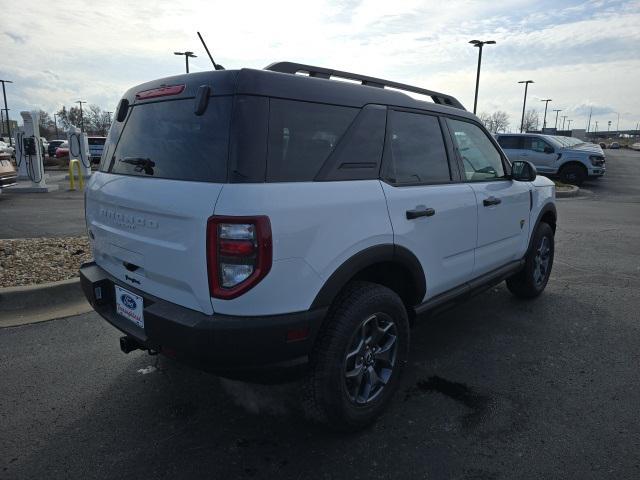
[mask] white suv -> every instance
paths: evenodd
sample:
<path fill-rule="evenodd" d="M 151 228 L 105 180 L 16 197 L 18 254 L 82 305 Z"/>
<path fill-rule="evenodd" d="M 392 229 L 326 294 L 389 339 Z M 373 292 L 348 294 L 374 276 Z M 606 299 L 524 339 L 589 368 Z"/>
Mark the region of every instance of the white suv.
<path fill-rule="evenodd" d="M 265 381 L 275 372 L 303 373 L 305 404 L 311 416 L 337 428 L 354 429 L 368 424 L 382 412 L 396 389 L 408 357 L 410 327 L 421 313 L 441 308 L 506 279 L 509 289 L 518 297 L 533 298 L 544 290 L 552 267 L 556 218 L 554 183 L 537 175 L 529 162 L 509 162 L 491 135 L 455 98 L 440 93 L 370 77 L 286 62 L 256 70 L 202 72 L 162 79 L 130 89 L 120 103 L 99 168 L 86 188 L 86 221 L 95 261 L 81 267 L 82 286 L 94 309 L 124 334 L 120 346 L 125 353 L 138 348 L 161 353 L 223 375 Z M 419 101 L 399 91 L 405 90 L 431 97 L 432 102 Z M 334 76 L 362 83 L 333 81 Z"/>

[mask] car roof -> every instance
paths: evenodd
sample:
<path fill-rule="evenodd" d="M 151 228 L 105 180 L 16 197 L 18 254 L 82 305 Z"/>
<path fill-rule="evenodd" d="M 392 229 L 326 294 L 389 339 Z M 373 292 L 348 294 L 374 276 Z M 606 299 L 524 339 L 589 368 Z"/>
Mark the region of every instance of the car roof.
<path fill-rule="evenodd" d="M 194 98 L 200 86 L 209 85 L 213 95 L 230 95 L 234 94 L 267 96 L 279 98 L 362 108 L 368 104 L 376 104 L 429 111 L 465 117 L 471 119 L 478 119 L 473 114 L 463 109 L 416 99 L 397 89 L 377 87 L 330 79 L 266 70 L 245 68 L 236 70 L 210 71 L 178 75 L 159 79 L 135 86 L 128 90 L 124 96 L 131 104 L 140 104 L 149 102 L 135 97 L 138 92 L 184 83 L 185 87 L 181 93 L 172 96 L 171 99 Z"/>

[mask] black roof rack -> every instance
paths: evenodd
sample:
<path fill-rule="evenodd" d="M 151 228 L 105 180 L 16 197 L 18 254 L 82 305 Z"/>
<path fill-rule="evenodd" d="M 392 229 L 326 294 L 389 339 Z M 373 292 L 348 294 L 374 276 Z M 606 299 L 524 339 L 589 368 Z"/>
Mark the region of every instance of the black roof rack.
<path fill-rule="evenodd" d="M 266 70 L 283 73 L 295 74 L 300 72 L 307 73 L 312 77 L 328 79 L 335 77 L 358 81 L 363 85 L 380 88 L 390 87 L 395 89 L 407 91 L 424 95 L 431 97 L 434 103 L 454 107 L 460 109 L 465 110 L 464 106 L 454 97 L 449 95 L 409 85 L 358 74 L 325 68 L 291 62 L 277 62 L 271 64 L 264 69 Z"/>

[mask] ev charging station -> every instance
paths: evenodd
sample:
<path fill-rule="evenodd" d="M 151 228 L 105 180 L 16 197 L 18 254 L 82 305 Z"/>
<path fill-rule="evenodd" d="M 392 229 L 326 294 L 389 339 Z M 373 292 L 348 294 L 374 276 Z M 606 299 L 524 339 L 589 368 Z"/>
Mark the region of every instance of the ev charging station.
<path fill-rule="evenodd" d="M 70 162 L 75 159 L 79 162 L 81 175 L 86 179 L 90 177 L 92 173 L 91 168 L 91 163 L 89 147 L 87 134 L 82 132 L 79 128 L 72 126 L 67 131 L 67 138 L 69 146 L 69 154 Z"/>
<path fill-rule="evenodd" d="M 16 162 L 19 167 L 18 180 L 30 180 L 31 184 L 19 184 L 11 188 L 13 192 L 23 192 L 27 193 L 42 192 L 50 192 L 58 189 L 58 185 L 47 185 L 44 169 L 40 136 L 39 135 L 39 111 L 22 111 L 21 115 L 23 119 L 24 126 L 16 132 Z"/>

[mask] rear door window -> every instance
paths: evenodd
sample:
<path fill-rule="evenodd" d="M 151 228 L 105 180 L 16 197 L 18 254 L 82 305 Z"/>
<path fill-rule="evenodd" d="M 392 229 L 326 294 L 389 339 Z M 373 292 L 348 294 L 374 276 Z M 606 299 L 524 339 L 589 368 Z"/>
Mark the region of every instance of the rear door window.
<path fill-rule="evenodd" d="M 500 145 L 503 149 L 512 149 L 510 150 L 518 149 L 522 149 L 523 147 L 522 141 L 523 137 L 515 136 L 499 136 L 497 140 Z"/>
<path fill-rule="evenodd" d="M 205 113 L 200 116 L 194 114 L 194 99 L 171 100 L 132 106 L 114 152 L 107 161 L 103 162 L 103 171 L 119 174 L 192 181 L 226 182 L 230 116 L 232 101 L 229 96 L 211 97 Z"/>
<path fill-rule="evenodd" d="M 355 108 L 280 99 L 270 99 L 267 168 L 267 182 L 312 181 L 347 129 L 360 110 Z"/>
<path fill-rule="evenodd" d="M 389 112 L 390 122 L 389 148 L 383 171 L 383 178 L 392 184 L 410 184 L 443 183 L 451 181 L 451 176 L 443 136 L 437 117 L 429 115 L 405 112 L 393 111 Z"/>

